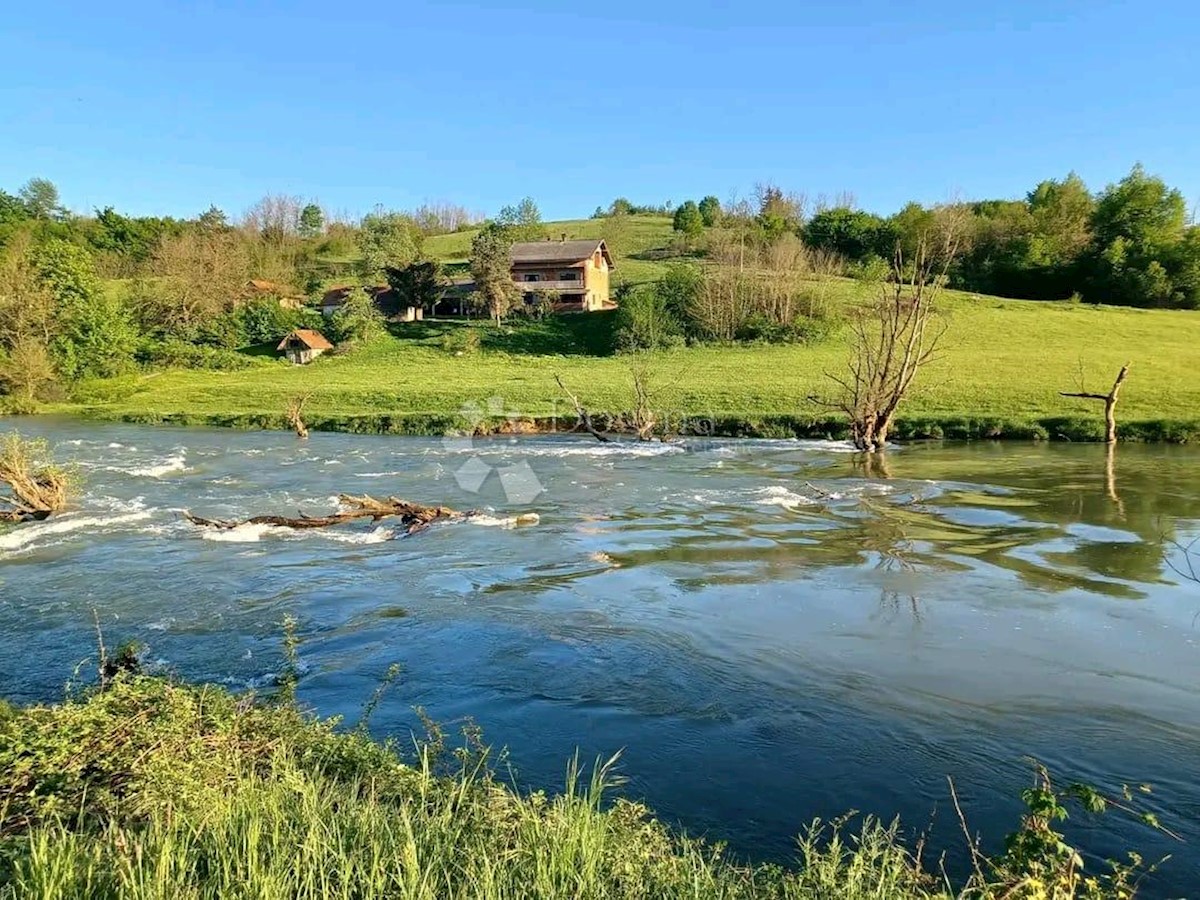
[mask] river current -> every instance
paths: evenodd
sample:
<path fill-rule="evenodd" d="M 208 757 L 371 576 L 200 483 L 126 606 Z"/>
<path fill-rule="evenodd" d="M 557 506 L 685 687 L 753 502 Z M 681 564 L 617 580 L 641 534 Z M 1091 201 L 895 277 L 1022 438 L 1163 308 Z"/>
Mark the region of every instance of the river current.
<path fill-rule="evenodd" d="M 787 860 L 794 835 L 812 819 L 856 810 L 901 819 L 961 865 L 963 849 L 946 782 L 952 776 L 969 820 L 992 849 L 1015 822 L 1033 756 L 1067 780 L 1154 785 L 1146 806 L 1187 840 L 1178 844 L 1116 815 L 1071 820 L 1101 855 L 1138 847 L 1150 859 L 1173 854 L 1149 888 L 1154 896 L 1200 893 L 1200 585 L 1179 576 L 1183 546 L 1200 535 L 1200 451 L 1190 447 L 1119 446 L 1111 459 L 1104 447 L 1062 444 L 917 445 L 899 448 L 870 469 L 838 442 L 713 441 L 672 444 L 604 444 L 578 438 L 426 439 L 315 434 L 305 443 L 285 434 L 125 426 L 40 418 L 0 420 L 0 430 L 45 437 L 80 476 L 83 492 L 70 513 L 0 532 L 0 695 L 19 701 L 54 701 L 81 660 L 95 657 L 94 609 L 108 642 L 137 638 L 152 667 L 241 689 L 268 687 L 281 670 L 283 617 L 298 621 L 302 701 L 352 721 L 393 661 L 404 673 L 370 720 L 374 733 L 406 737 L 415 726 L 414 705 L 445 723 L 473 717 L 491 744 L 505 746 L 522 787 L 561 787 L 568 758 L 622 754 L 623 790 L 694 833 L 726 841 L 741 856 Z M 333 510 L 339 493 L 387 495 L 485 513 L 405 538 L 385 521 L 297 533 L 260 525 L 218 532 L 188 524 L 181 510 L 213 518 Z"/>

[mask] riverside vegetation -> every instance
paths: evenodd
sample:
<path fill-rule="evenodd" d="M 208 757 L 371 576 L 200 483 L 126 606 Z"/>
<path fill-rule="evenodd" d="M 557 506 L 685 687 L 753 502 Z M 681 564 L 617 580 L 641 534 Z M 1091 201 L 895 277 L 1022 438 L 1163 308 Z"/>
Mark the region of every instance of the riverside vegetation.
<path fill-rule="evenodd" d="M 562 410 L 555 377 L 589 387 L 588 408 L 629 412 L 631 353 L 659 376 L 662 411 L 724 434 L 843 435 L 848 426 L 830 411 L 831 374 L 844 370 L 856 315 L 878 297 L 892 248 L 911 261 L 922 242 L 952 230 L 958 252 L 944 264 L 936 310 L 946 332 L 891 429 L 894 436 L 1102 439 L 1104 430 L 1095 409 L 1058 393 L 1103 384 L 1128 360 L 1138 373 L 1123 393 L 1121 439 L 1186 441 L 1200 433 L 1197 388 L 1190 378 L 1200 321 L 1191 310 L 1200 295 L 1200 240 L 1175 190 L 1136 167 L 1125 179 L 1094 195 L 1075 177 L 1041 183 L 1023 200 L 947 204 L 930 210 L 913 204 L 884 220 L 841 201 L 821 204 L 763 185 L 753 200 L 639 207 L 620 199 L 592 219 L 546 224 L 530 199 L 486 223 L 449 203 L 407 213 L 376 211 L 356 222 L 330 221 L 317 204 L 286 197 L 266 197 L 233 224 L 217 209 L 188 220 L 124 217 L 109 207 L 88 218 L 63 212 L 53 185 L 37 178 L 0 202 L 0 401 L 11 412 L 82 412 L 140 422 L 285 427 L 288 402 L 303 394 L 309 427 L 353 431 L 433 433 L 488 424 L 462 421 L 462 407 L 497 394 L 522 418 L 544 421 Z M 500 324 L 454 320 L 385 327 L 361 285 L 390 284 L 398 296 L 433 309 L 449 278 L 466 273 L 489 232 L 507 241 L 557 235 L 606 238 L 616 258 L 617 313 L 551 318 L 480 295 L 478 313 L 493 313 Z M 295 326 L 321 327 L 340 347 L 311 368 L 293 369 L 274 357 L 273 342 Z M 310 304 L 333 284 L 356 288 L 338 315 L 323 321 Z M 1029 299 L 999 299 L 986 290 Z"/>
<path fill-rule="evenodd" d="M 465 727 L 463 745 L 448 752 L 446 734 L 434 723 L 406 755 L 399 744 L 372 741 L 364 726 L 380 692 L 369 700 L 361 724 L 351 730 L 304 713 L 295 702 L 293 672 L 275 697 L 235 696 L 218 687 L 192 686 L 138 674 L 134 649 L 101 661 L 102 685 L 50 706 L 0 707 L 0 898 L 317 898 L 716 897 L 841 898 L 1128 898 L 1145 867 L 1135 853 L 1121 863 L 1089 864 L 1058 830 L 1069 803 L 1096 813 L 1111 805 L 1132 813 L 1136 799 L 1130 790 L 1113 800 L 1078 784 L 1059 791 L 1042 768 L 1022 798 L 1027 810 L 997 856 L 985 857 L 972 840 L 973 872 L 958 885 L 905 839 L 898 822 L 861 821 L 813 822 L 798 839 L 794 866 L 752 865 L 728 858 L 720 846 L 683 836 L 662 825 L 642 804 L 614 795 L 616 758 L 598 762 L 588 774 L 572 761 L 562 794 L 521 793 L 495 775 L 492 755 L 474 728 Z"/>

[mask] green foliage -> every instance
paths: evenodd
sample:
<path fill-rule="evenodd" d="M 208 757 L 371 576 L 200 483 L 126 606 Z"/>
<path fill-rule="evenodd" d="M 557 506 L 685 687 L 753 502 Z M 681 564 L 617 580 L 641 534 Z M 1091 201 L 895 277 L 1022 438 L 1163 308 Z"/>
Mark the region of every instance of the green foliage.
<path fill-rule="evenodd" d="M 680 262 L 669 267 L 656 284 L 656 292 L 663 298 L 666 308 L 676 321 L 682 322 L 686 320 L 698 294 L 704 283 L 704 273 L 696 266 Z"/>
<path fill-rule="evenodd" d="M 285 335 L 298 328 L 308 328 L 319 330 L 323 327 L 323 319 L 320 313 L 310 309 L 297 310 L 286 308 L 273 298 L 261 297 L 243 303 L 228 315 L 236 330 L 236 347 L 269 343 L 278 343 Z"/>
<path fill-rule="evenodd" d="M 359 286 L 350 291 L 344 302 L 329 319 L 328 336 L 336 343 L 370 343 L 385 333 L 384 319 L 370 296 Z"/>
<path fill-rule="evenodd" d="M 132 218 L 119 214 L 110 206 L 96 211 L 94 227 L 89 236 L 90 243 L 97 249 L 112 252 L 140 263 L 149 259 L 160 240 L 167 234 L 178 235 L 182 230 L 182 225 L 171 218 L 147 217 Z"/>
<path fill-rule="evenodd" d="M 64 212 L 60 202 L 59 193 L 55 184 L 48 179 L 36 177 L 28 180 L 18 191 L 18 195 L 32 218 L 43 220 L 51 220 L 61 218 Z"/>
<path fill-rule="evenodd" d="M 136 349 L 135 358 L 138 363 L 149 368 L 170 368 L 195 370 L 234 371 L 250 368 L 258 363 L 254 358 L 225 347 L 192 343 L 176 337 L 143 339 Z"/>
<path fill-rule="evenodd" d="M 324 224 L 324 215 L 319 205 L 309 202 L 300 212 L 298 223 L 300 235 L 305 238 L 313 238 L 318 236 L 323 232 Z"/>
<path fill-rule="evenodd" d="M 700 213 L 705 227 L 713 227 L 720 224 L 723 212 L 720 202 L 716 196 L 708 195 L 703 198 L 698 204 L 698 210 Z"/>
<path fill-rule="evenodd" d="M 530 197 L 526 197 L 515 206 L 506 206 L 501 209 L 495 223 L 507 231 L 510 241 L 515 243 L 535 241 L 544 239 L 548 232 L 542 221 L 540 211 L 535 201 Z"/>
<path fill-rule="evenodd" d="M 1139 164 L 1121 181 L 1106 188 L 1097 201 L 1092 226 L 1094 236 L 1089 299 L 1139 306 L 1189 305 L 1194 294 L 1191 273 L 1195 258 L 1187 244 L 1186 207 L 1181 192 L 1169 188 L 1160 178 L 1149 176 Z M 1179 286 L 1174 280 L 1177 273 L 1184 275 Z"/>
<path fill-rule="evenodd" d="M 358 248 L 361 255 L 363 275 L 368 278 L 377 278 L 389 267 L 405 267 L 420 257 L 423 235 L 413 220 L 404 214 L 393 212 L 377 211 L 363 217 L 357 237 Z"/>
<path fill-rule="evenodd" d="M 492 753 L 469 722 L 455 747 L 441 727 L 418 710 L 427 734 L 406 757 L 398 745 L 373 742 L 362 727 L 351 729 L 302 713 L 286 691 L 269 702 L 211 687 L 186 687 L 112 665 L 105 687 L 56 705 L 0 709 L 0 899 L 36 896 L 44 900 L 204 898 L 458 897 L 776 898 L 780 900 L 948 900 L 952 898 L 1129 898 L 1140 859 L 1102 875 L 1085 874 L 1083 856 L 1054 829 L 1070 800 L 1094 812 L 1113 805 L 1135 813 L 1133 790 L 1111 799 L 1081 785 L 1055 792 L 1046 777 L 1023 795 L 1028 812 L 998 858 L 976 857 L 976 871 L 960 890 L 924 869 L 919 855 L 907 849 L 899 822 L 814 821 L 798 838 L 796 866 L 748 865 L 728 858 L 721 847 L 672 832 L 640 804 L 617 796 L 616 758 L 597 762 L 589 775 L 571 760 L 561 794 L 520 793 L 496 778 Z M 366 716 L 399 671 L 393 666 L 364 710 Z"/>
<path fill-rule="evenodd" d="M 785 194 L 781 188 L 770 184 L 759 187 L 759 208 L 756 220 L 758 227 L 767 241 L 773 241 L 788 233 L 796 233 L 802 225 L 802 211 L 798 202 L 793 198 Z"/>
<path fill-rule="evenodd" d="M 695 201 L 687 200 L 676 209 L 673 219 L 673 229 L 689 237 L 695 237 L 703 231 L 704 225 L 704 219 Z"/>
<path fill-rule="evenodd" d="M 127 310 L 119 298 L 101 289 L 90 255 L 83 248 L 59 239 L 51 239 L 37 249 L 34 258 L 39 278 L 55 300 L 56 332 L 50 344 L 59 372 L 71 379 L 88 376 L 106 377 L 119 374 L 129 368 L 138 338 L 138 332 Z"/>
<path fill-rule="evenodd" d="M 520 296 L 520 291 L 512 281 L 511 270 L 511 248 L 513 243 L 511 229 L 502 225 L 489 225 L 478 231 L 471 244 L 471 271 L 482 306 L 486 308 L 490 316 L 498 323 L 510 312 Z"/>
<path fill-rule="evenodd" d="M 894 247 L 895 237 L 887 223 L 878 215 L 845 207 L 835 207 L 817 213 L 805 224 L 804 239 L 811 247 L 836 253 L 851 261 L 861 262 L 873 257 L 891 257 Z"/>
<path fill-rule="evenodd" d="M 684 344 L 683 326 L 672 311 L 672 306 L 665 293 L 652 286 L 640 286 L 623 297 L 617 311 L 616 340 L 618 349 L 624 352 L 663 349 Z"/>
<path fill-rule="evenodd" d="M 429 260 L 423 260 L 401 268 L 389 267 L 385 269 L 385 276 L 390 287 L 397 297 L 400 308 L 409 307 L 418 307 L 428 312 L 433 312 L 437 304 L 444 296 L 445 288 L 439 263 Z"/>
<path fill-rule="evenodd" d="M 0 392 L 10 397 L 9 405 L 16 411 L 30 413 L 35 411 L 38 403 L 59 398 L 60 394 L 57 373 L 49 351 L 45 344 L 35 336 L 25 336 L 17 339 L 7 350 L 0 348 Z"/>
<path fill-rule="evenodd" d="M 473 355 L 481 349 L 482 341 L 480 330 L 474 327 L 452 329 L 443 334 L 441 340 L 441 346 L 444 351 L 454 356 Z"/>

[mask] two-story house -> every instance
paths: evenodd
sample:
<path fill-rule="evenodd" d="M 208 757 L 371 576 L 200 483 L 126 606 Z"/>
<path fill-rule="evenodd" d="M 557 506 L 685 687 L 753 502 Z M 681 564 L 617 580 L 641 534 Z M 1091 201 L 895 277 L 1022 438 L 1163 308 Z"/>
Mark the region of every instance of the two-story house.
<path fill-rule="evenodd" d="M 610 273 L 615 267 L 604 240 L 567 240 L 563 239 L 513 244 L 511 251 L 513 281 L 525 292 L 526 301 L 531 301 L 540 292 L 557 294 L 559 310 L 595 311 L 611 307 L 610 294 Z"/>

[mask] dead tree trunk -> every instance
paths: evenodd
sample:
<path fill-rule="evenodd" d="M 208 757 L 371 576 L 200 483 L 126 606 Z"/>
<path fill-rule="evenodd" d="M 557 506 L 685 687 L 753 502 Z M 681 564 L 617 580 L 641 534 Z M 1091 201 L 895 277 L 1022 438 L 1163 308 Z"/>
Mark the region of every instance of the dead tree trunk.
<path fill-rule="evenodd" d="M 309 438 L 309 432 L 302 418 L 303 408 L 311 395 L 304 395 L 292 398 L 289 402 L 286 413 L 286 417 L 289 425 L 301 439 Z"/>
<path fill-rule="evenodd" d="M 611 438 L 596 427 L 590 413 L 581 403 L 577 396 L 566 387 L 560 376 L 556 374 L 554 377 L 557 384 L 570 400 L 576 412 L 578 422 L 584 427 L 587 432 L 601 442 L 610 442 Z"/>
<path fill-rule="evenodd" d="M 241 520 L 223 520 L 202 518 L 184 510 L 183 516 L 195 525 L 229 531 L 242 525 L 266 525 L 299 529 L 310 529 L 334 526 L 360 519 L 380 520 L 386 518 L 397 517 L 410 536 L 436 522 L 468 519 L 476 512 L 460 512 L 447 507 L 422 505 L 390 497 L 384 502 L 368 496 L 357 497 L 340 494 L 339 501 L 348 509 L 325 516 L 311 516 L 301 513 L 295 517 L 272 515 L 260 515 Z"/>
<path fill-rule="evenodd" d="M 1109 393 L 1103 394 L 1080 391 L 1076 392 L 1059 392 L 1062 397 L 1089 399 L 1101 401 L 1105 403 L 1106 443 L 1115 444 L 1117 440 L 1115 410 L 1119 397 L 1120 389 L 1127 376 L 1131 364 L 1127 363 L 1120 370 Z"/>

